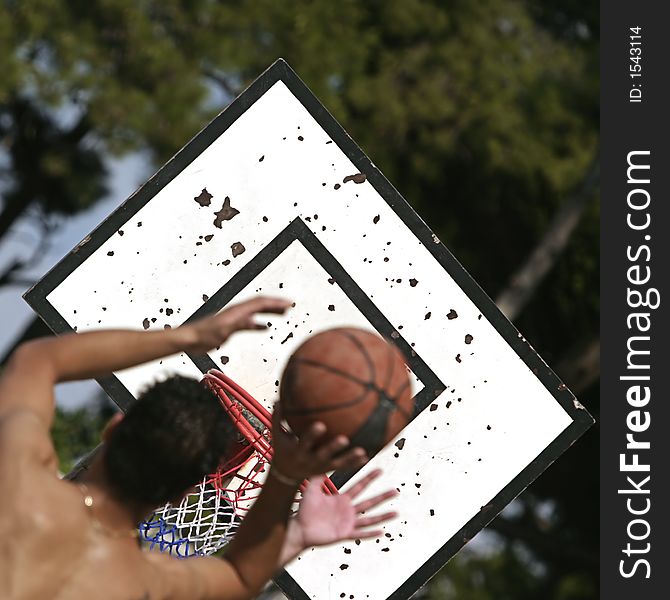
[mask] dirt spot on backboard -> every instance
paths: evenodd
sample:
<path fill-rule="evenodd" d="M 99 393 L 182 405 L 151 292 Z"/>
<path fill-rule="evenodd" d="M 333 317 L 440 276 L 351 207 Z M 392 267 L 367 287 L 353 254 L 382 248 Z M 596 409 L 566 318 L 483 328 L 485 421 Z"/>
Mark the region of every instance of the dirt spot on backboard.
<path fill-rule="evenodd" d="M 468 334 L 465 337 L 464 342 L 465 340 L 465 344 L 471 344 L 473 340 L 474 339 L 472 335 Z"/>
<path fill-rule="evenodd" d="M 210 206 L 213 196 L 204 188 L 198 196 L 194 197 L 195 202 L 197 202 L 201 207 L 205 207 Z"/>
<path fill-rule="evenodd" d="M 352 181 L 357 184 L 360 184 L 365 182 L 367 178 L 365 174 L 360 172 L 355 174 L 347 176 L 343 179 L 343 183 L 348 183 L 346 182 Z"/>
<path fill-rule="evenodd" d="M 142 323 L 143 327 L 145 330 L 149 329 L 150 325 L 150 320 L 147 318 L 145 318 Z"/>
<path fill-rule="evenodd" d="M 402 450 L 404 447 L 406 440 L 406 438 L 400 438 L 394 445 L 400 450 Z"/>
<path fill-rule="evenodd" d="M 450 320 L 452 320 L 458 317 L 458 316 L 457 312 L 453 309 L 452 308 L 448 314 L 447 313 L 447 318 Z"/>
<path fill-rule="evenodd" d="M 217 228 L 222 228 L 223 221 L 228 221 L 235 217 L 240 211 L 231 206 L 230 198 L 226 196 L 222 207 L 220 211 L 214 213 L 215 215 L 215 219 L 213 223 Z"/>
<path fill-rule="evenodd" d="M 232 254 L 234 258 L 240 255 L 245 252 L 246 248 L 244 246 L 241 242 L 236 242 L 231 245 Z"/>

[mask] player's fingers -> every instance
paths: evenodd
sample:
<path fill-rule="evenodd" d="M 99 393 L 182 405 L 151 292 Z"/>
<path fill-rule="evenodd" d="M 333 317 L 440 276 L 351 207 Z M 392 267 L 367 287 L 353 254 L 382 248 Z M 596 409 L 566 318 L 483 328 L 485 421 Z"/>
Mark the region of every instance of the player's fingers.
<path fill-rule="evenodd" d="M 355 523 L 355 526 L 357 529 L 367 527 L 378 524 L 382 522 L 388 521 L 397 517 L 399 513 L 395 512 L 387 512 L 382 514 L 369 517 L 365 517 L 357 519 Z"/>
<path fill-rule="evenodd" d="M 348 451 L 344 454 L 330 461 L 330 466 L 328 470 L 354 470 L 359 468 L 366 464 L 368 460 L 367 454 L 365 452 L 362 448 L 355 448 Z"/>
<path fill-rule="evenodd" d="M 384 532 L 383 530 L 373 530 L 371 531 L 357 531 L 355 535 L 350 538 L 352 540 L 357 540 L 373 538 L 378 538 L 382 536 Z"/>
<path fill-rule="evenodd" d="M 283 418 L 282 407 L 280 402 L 275 402 L 273 409 L 272 418 L 272 430 L 273 436 L 291 437 L 284 430 L 282 424 Z"/>
<path fill-rule="evenodd" d="M 281 424 L 282 416 L 282 407 L 280 402 L 275 402 L 273 406 L 273 411 L 272 418 L 273 426 L 277 424 L 277 426 Z"/>
<path fill-rule="evenodd" d="M 283 314 L 288 308 L 292 306 L 293 302 L 284 298 L 261 296 L 243 303 L 246 311 L 254 313 L 266 313 Z"/>
<path fill-rule="evenodd" d="M 368 487 L 371 483 L 373 481 L 381 475 L 382 471 L 381 469 L 376 469 L 371 472 L 362 478 L 345 493 L 344 495 L 348 496 L 350 499 L 354 499 Z"/>
<path fill-rule="evenodd" d="M 373 508 L 392 498 L 396 497 L 399 493 L 397 490 L 393 489 L 377 495 L 369 499 L 359 503 L 354 506 L 354 510 L 358 513 L 364 512 Z"/>
<path fill-rule="evenodd" d="M 326 432 L 326 427 L 324 423 L 318 421 L 311 424 L 307 430 L 300 435 L 299 440 L 300 447 L 306 451 L 312 451 L 316 443 Z"/>
<path fill-rule="evenodd" d="M 326 462 L 330 461 L 336 455 L 349 447 L 349 439 L 343 435 L 337 435 L 332 439 L 319 446 L 316 450 L 315 455 L 318 460 Z"/>

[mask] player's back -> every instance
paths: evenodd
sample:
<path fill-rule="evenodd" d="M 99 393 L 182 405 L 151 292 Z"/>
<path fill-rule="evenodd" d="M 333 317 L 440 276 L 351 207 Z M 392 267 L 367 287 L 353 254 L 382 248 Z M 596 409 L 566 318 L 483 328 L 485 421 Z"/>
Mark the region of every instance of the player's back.
<path fill-rule="evenodd" d="M 132 537 L 116 537 L 108 535 L 96 528 L 88 508 L 84 505 L 84 495 L 77 485 L 60 480 L 50 460 L 41 461 L 21 447 L 27 437 L 35 433 L 31 423 L 21 414 L 0 421 L 0 587 L 0 598 L 7 600 L 87 599 L 94 598 L 153 599 L 163 597 L 161 577 L 147 560 Z"/>

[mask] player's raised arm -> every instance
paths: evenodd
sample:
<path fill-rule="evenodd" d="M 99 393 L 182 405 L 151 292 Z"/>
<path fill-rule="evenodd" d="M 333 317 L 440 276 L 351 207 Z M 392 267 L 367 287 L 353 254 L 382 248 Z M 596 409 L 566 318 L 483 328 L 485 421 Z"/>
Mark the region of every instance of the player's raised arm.
<path fill-rule="evenodd" d="M 239 600 L 255 598 L 283 563 L 312 543 L 328 543 L 349 537 L 354 533 L 347 517 L 343 529 L 332 522 L 340 522 L 341 514 L 334 510 L 324 517 L 324 511 L 308 507 L 306 517 L 293 528 L 294 534 L 289 541 L 286 537 L 291 508 L 300 483 L 311 476 L 333 470 L 358 468 L 368 460 L 362 448 L 349 448 L 349 439 L 341 435 L 324 442 L 325 426 L 321 423 L 315 423 L 298 439 L 282 431 L 279 413 L 276 409 L 273 418 L 273 461 L 261 493 L 242 523 L 223 560 L 208 558 L 190 561 L 172 561 L 168 564 L 160 558 L 155 559 L 167 568 L 167 576 L 183 582 L 189 580 L 186 588 L 182 582 L 179 597 L 197 597 L 209 600 Z M 359 492 L 373 479 L 375 475 L 367 478 L 358 487 Z M 313 532 L 317 528 L 323 535 L 314 537 Z M 382 501 L 379 496 L 368 508 Z M 343 500 L 346 504 L 355 494 Z M 375 522 L 390 518 L 386 515 Z M 311 499 L 320 505 L 312 493 Z M 321 528 L 317 521 L 324 519 Z"/>
<path fill-rule="evenodd" d="M 51 388 L 57 382 L 101 376 L 179 352 L 184 351 L 203 353 L 223 343 L 236 331 L 263 329 L 264 325 L 255 321 L 254 316 L 259 313 L 284 313 L 290 305 L 289 301 L 277 298 L 258 297 L 191 324 L 158 332 L 144 332 L 125 330 L 107 330 L 64 335 L 56 338 L 43 338 L 26 343 L 19 347 L 12 357 L 0 380 L 0 416 L 16 409 L 29 409 L 49 425 L 53 415 L 53 398 Z"/>
<path fill-rule="evenodd" d="M 391 489 L 364 500 L 359 499 L 374 480 L 382 474 L 378 468 L 361 478 L 342 494 L 330 495 L 323 492 L 322 486 L 323 476 L 312 477 L 303 493 L 298 513 L 288 523 L 275 571 L 310 547 L 326 545 L 347 540 L 381 537 L 383 531 L 376 526 L 398 516 L 394 511 L 370 514 L 371 510 L 397 495 L 396 489 Z M 256 596 L 264 578 L 274 574 L 270 562 L 275 555 L 274 550 L 271 557 L 265 557 L 265 561 L 254 561 L 255 554 L 233 556 L 233 561 L 209 557 L 177 560 L 159 553 L 149 553 L 149 559 L 156 564 L 173 592 L 173 599 L 222 600 L 245 600 Z M 270 539 L 274 533 L 270 527 L 266 536 L 258 535 L 256 540 L 264 544 L 277 545 Z M 249 574 L 245 566 L 245 561 L 249 561 L 256 571 Z M 262 532 L 266 525 L 252 524 L 252 530 Z M 280 506 L 273 503 L 274 509 L 287 510 L 286 505 Z M 272 485 L 268 493 L 274 495 Z"/>

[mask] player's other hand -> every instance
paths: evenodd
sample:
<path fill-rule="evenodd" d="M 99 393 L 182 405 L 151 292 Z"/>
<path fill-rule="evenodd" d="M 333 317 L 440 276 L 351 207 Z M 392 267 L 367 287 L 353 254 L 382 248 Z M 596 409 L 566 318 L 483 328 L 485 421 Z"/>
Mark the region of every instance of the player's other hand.
<path fill-rule="evenodd" d="M 190 341 L 188 345 L 189 351 L 196 353 L 205 353 L 223 343 L 235 332 L 246 330 L 262 330 L 267 328 L 267 324 L 256 320 L 255 316 L 262 313 L 283 314 L 292 304 L 290 300 L 272 297 L 262 296 L 234 305 L 216 314 L 181 327 L 187 329 Z"/>
<path fill-rule="evenodd" d="M 391 489 L 360 502 L 359 497 L 383 472 L 378 468 L 359 480 L 344 493 L 329 495 L 324 492 L 321 477 L 311 478 L 303 493 L 298 513 L 291 523 L 298 530 L 292 534 L 300 537 L 299 542 L 303 549 L 310 547 L 330 544 L 340 541 L 379 537 L 383 534 L 383 530 L 375 526 L 379 525 L 397 517 L 396 511 L 380 512 L 373 515 L 365 516 L 367 512 L 378 507 L 384 502 L 398 495 L 397 489 Z"/>
<path fill-rule="evenodd" d="M 354 470 L 359 468 L 367 462 L 368 458 L 364 449 L 359 447 L 349 449 L 350 441 L 346 436 L 340 435 L 328 440 L 326 436 L 326 426 L 320 422 L 313 423 L 299 438 L 285 431 L 281 426 L 282 418 L 280 404 L 276 403 L 273 415 L 272 434 L 273 455 L 272 466 L 278 473 L 280 479 L 289 478 L 299 483 L 308 478 L 335 470 Z"/>
<path fill-rule="evenodd" d="M 398 495 L 397 489 L 391 489 L 362 501 L 358 498 L 381 473 L 381 469 L 376 469 L 359 480 L 344 493 L 331 495 L 324 493 L 322 476 L 311 478 L 303 491 L 299 509 L 295 517 L 289 521 L 286 537 L 280 559 L 282 565 L 286 564 L 306 549 L 315 546 L 321 546 L 349 540 L 359 541 L 366 538 L 379 538 L 384 534 L 383 529 L 376 527 L 397 517 L 396 511 L 378 512 L 368 516 L 368 511 L 378 508 L 384 502 Z"/>

